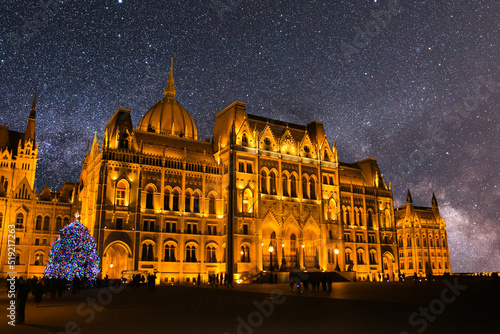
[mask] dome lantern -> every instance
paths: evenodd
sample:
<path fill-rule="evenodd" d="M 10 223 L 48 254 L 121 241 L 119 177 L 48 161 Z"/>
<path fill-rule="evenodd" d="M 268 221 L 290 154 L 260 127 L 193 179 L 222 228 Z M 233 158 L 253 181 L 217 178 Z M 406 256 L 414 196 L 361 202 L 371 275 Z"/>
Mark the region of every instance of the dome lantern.
<path fill-rule="evenodd" d="M 171 59 L 171 66 L 168 81 L 164 91 L 165 97 L 154 105 L 142 118 L 139 123 L 137 129 L 142 131 L 153 132 L 160 134 L 169 135 L 193 139 L 197 140 L 197 128 L 191 116 L 187 111 L 180 103 L 176 101 L 175 96 L 176 92 L 174 84 L 173 73 L 173 59 Z"/>

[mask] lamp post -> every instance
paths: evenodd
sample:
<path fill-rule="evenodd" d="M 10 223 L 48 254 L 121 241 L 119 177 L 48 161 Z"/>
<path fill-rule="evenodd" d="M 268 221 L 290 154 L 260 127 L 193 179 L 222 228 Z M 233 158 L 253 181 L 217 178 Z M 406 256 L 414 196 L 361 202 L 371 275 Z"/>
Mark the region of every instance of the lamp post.
<path fill-rule="evenodd" d="M 302 259 L 303 263 L 302 264 L 304 268 L 306 268 L 306 264 L 305 251 L 305 245 L 303 244 L 301 245 L 302 249 Z"/>
<path fill-rule="evenodd" d="M 268 249 L 270 253 L 270 264 L 269 271 L 272 272 L 274 268 L 273 267 L 273 262 L 272 253 L 274 249 L 273 245 L 272 247 L 272 242 L 270 242 Z"/>
<path fill-rule="evenodd" d="M 335 246 L 334 252 L 336 259 L 335 258 L 336 264 L 335 271 L 340 271 L 339 264 L 338 265 L 338 260 L 339 248 L 338 250 L 337 246 Z"/>

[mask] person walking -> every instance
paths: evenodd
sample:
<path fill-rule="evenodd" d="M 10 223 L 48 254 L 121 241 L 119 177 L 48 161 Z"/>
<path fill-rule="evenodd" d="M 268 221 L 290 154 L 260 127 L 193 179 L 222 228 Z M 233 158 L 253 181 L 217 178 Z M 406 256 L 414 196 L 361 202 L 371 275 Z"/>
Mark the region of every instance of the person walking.
<path fill-rule="evenodd" d="M 25 309 L 27 300 L 30 290 L 30 285 L 25 281 L 24 281 L 22 275 L 16 282 L 16 304 L 17 310 L 16 314 L 17 318 L 16 320 L 16 324 L 25 324 Z"/>
<path fill-rule="evenodd" d="M 47 295 L 49 292 L 49 278 L 47 276 L 43 276 L 42 280 L 43 284 L 44 291 L 44 295 Z"/>
<path fill-rule="evenodd" d="M 50 291 L 51 300 L 54 300 L 56 295 L 57 289 L 57 281 L 55 277 L 53 277 L 49 279 L 49 293 Z"/>
<path fill-rule="evenodd" d="M 35 286 L 34 296 L 34 300 L 37 305 L 37 309 L 38 308 L 40 303 L 41 303 L 43 294 L 44 294 L 44 286 L 42 281 L 41 280 L 37 282 Z"/>
<path fill-rule="evenodd" d="M 57 292 L 58 298 L 62 298 L 63 292 L 66 286 L 66 279 L 65 279 L 58 277 L 57 280 Z"/>

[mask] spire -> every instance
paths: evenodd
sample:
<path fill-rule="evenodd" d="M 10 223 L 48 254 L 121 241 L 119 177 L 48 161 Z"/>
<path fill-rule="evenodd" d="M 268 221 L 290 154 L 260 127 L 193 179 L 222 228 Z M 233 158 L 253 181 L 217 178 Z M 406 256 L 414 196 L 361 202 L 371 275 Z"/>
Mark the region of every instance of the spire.
<path fill-rule="evenodd" d="M 434 192 L 433 191 L 432 200 L 432 207 L 437 207 L 438 205 Z"/>
<path fill-rule="evenodd" d="M 36 88 L 32 103 L 32 107 L 30 112 L 30 116 L 28 117 L 32 118 L 36 118 L 36 104 L 37 94 L 37 90 Z"/>
<path fill-rule="evenodd" d="M 168 80 L 167 85 L 165 88 L 165 89 L 164 93 L 167 98 L 174 98 L 176 93 L 174 84 L 173 73 L 173 58 L 171 58 L 171 61 L 170 72 Z"/>
<path fill-rule="evenodd" d="M 434 214 L 437 221 L 439 221 L 440 220 L 440 216 L 438 204 L 435 195 L 433 191 L 432 200 L 432 205 L 431 209 Z"/>
<path fill-rule="evenodd" d="M 97 137 L 97 131 L 95 131 L 93 142 L 91 150 L 91 155 L 99 154 L 100 153 L 99 144 Z"/>
<path fill-rule="evenodd" d="M 27 127 L 24 136 L 25 141 L 26 141 L 30 140 L 34 142 L 35 140 L 35 131 L 36 111 L 36 106 L 37 90 L 35 90 L 35 92 L 32 103 L 32 107 L 29 115 Z"/>
<path fill-rule="evenodd" d="M 409 188 L 407 192 L 407 197 L 406 202 L 409 203 L 413 204 L 412 198 L 411 195 Z"/>
<path fill-rule="evenodd" d="M 412 199 L 411 194 L 409 188 L 407 192 L 406 207 L 406 217 L 411 220 L 412 222 L 413 220 L 414 214 L 414 208 Z M 412 223 L 412 227 L 413 226 L 413 222 Z"/>

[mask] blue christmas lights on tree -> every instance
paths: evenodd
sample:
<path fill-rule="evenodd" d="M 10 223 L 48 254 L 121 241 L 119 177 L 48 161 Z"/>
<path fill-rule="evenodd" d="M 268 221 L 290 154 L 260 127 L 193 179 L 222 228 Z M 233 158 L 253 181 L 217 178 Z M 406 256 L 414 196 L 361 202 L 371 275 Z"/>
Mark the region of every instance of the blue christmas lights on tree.
<path fill-rule="evenodd" d="M 93 237 L 90 235 L 89 231 L 79 220 L 78 212 L 75 216 L 77 218 L 62 229 L 58 238 L 52 243 L 49 255 L 49 261 L 45 269 L 44 275 L 48 277 L 56 277 L 65 278 L 70 282 L 75 276 L 81 279 L 85 277 L 91 282 L 95 281 L 99 272 L 99 266 L 100 260 L 97 251 L 97 247 Z"/>

